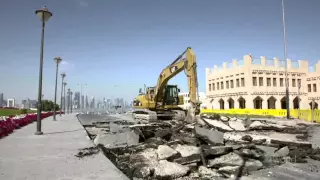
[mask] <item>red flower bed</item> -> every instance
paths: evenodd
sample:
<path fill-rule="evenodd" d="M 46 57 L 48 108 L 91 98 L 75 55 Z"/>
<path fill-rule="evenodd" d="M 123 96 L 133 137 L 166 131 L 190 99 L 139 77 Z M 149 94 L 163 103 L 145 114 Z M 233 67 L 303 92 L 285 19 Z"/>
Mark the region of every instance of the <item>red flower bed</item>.
<path fill-rule="evenodd" d="M 24 117 L 18 118 L 12 117 L 12 116 L 7 118 L 4 120 L 0 120 L 0 138 L 8 135 L 14 131 L 14 130 L 27 125 L 35 121 L 37 121 L 37 114 L 28 114 Z M 53 112 L 44 112 L 46 113 L 41 113 L 41 120 L 43 120 L 43 119 L 53 115 Z M 60 114 L 60 112 L 56 113 L 59 114 Z M 64 114 L 64 112 L 61 113 Z"/>
<path fill-rule="evenodd" d="M 20 108 L 10 107 L 0 107 L 0 109 L 18 109 Z"/>

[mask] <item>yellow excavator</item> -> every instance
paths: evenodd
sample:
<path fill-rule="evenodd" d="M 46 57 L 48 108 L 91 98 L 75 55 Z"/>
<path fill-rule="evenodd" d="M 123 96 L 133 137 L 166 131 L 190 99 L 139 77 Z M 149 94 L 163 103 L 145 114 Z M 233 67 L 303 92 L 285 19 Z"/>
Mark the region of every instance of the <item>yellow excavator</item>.
<path fill-rule="evenodd" d="M 189 47 L 180 55 L 169 65 L 163 69 L 158 79 L 157 85 L 154 87 L 149 87 L 145 88 L 144 94 L 140 88 L 139 96 L 134 99 L 133 104 L 134 111 L 133 111 L 132 115 L 134 119 L 142 119 L 150 121 L 159 119 L 164 118 L 169 118 L 179 120 L 185 120 L 185 118 L 190 121 L 194 121 L 196 115 L 200 113 L 200 104 L 198 96 L 198 90 L 197 69 L 196 58 L 192 48 Z M 179 96 L 178 94 L 180 90 L 177 85 L 167 85 L 168 81 L 182 71 L 184 71 L 187 77 L 188 81 L 188 86 L 190 101 L 189 103 L 190 105 L 187 111 L 178 106 L 183 104 L 183 96 Z"/>

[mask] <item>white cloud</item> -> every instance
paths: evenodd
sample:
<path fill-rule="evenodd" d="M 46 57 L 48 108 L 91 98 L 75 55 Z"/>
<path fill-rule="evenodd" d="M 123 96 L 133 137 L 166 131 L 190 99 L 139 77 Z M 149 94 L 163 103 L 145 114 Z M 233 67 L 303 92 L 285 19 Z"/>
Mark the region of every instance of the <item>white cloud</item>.
<path fill-rule="evenodd" d="M 82 7 L 88 7 L 88 4 L 89 6 L 88 0 L 77 0 L 79 5 Z"/>
<path fill-rule="evenodd" d="M 65 72 L 68 71 L 73 70 L 75 65 L 74 64 L 67 61 L 62 61 L 60 65 L 60 70 Z"/>

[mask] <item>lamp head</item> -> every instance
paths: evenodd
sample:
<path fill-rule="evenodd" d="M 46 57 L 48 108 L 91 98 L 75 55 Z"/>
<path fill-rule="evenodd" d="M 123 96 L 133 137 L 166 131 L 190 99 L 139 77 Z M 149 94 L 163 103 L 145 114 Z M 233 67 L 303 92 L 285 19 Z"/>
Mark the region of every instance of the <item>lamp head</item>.
<path fill-rule="evenodd" d="M 41 18 L 39 19 L 43 22 L 45 22 L 49 20 L 52 15 L 52 14 L 46 7 L 45 5 L 44 7 L 35 11 L 35 14 Z"/>
<path fill-rule="evenodd" d="M 62 61 L 61 57 L 56 57 L 55 56 L 54 61 L 58 64 Z"/>

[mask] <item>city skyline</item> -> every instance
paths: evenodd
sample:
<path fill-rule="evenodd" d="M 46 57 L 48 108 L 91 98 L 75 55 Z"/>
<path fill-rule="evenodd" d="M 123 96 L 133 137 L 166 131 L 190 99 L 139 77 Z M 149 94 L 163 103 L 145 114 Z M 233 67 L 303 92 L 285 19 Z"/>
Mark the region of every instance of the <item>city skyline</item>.
<path fill-rule="evenodd" d="M 76 92 L 72 94 L 72 108 L 80 110 L 81 106 L 84 110 L 86 108 L 98 109 L 102 109 L 98 107 L 100 103 L 101 105 L 101 102 L 105 102 L 105 100 L 107 101 L 105 105 L 100 107 L 102 107 L 106 109 L 111 105 L 124 105 L 131 104 L 132 100 L 126 100 L 122 98 L 118 98 L 110 99 L 112 98 L 106 99 L 105 97 L 101 99 L 95 99 L 94 96 L 87 96 L 87 106 L 84 106 L 83 108 L 82 105 L 78 103 L 80 102 L 80 92 Z M 36 108 L 36 104 L 37 100 L 33 99 L 27 98 L 20 100 L 18 100 L 14 98 L 7 98 L 4 93 L 0 93 L 0 103 L 2 99 L 2 103 L 3 102 L 0 106 L 1 107 L 6 107 L 8 102 L 8 100 L 14 99 L 15 103 L 14 102 L 14 107 L 21 108 L 25 108 L 29 109 L 30 108 Z M 62 99 L 62 108 L 66 105 L 67 109 L 69 101 L 66 102 L 66 104 L 63 102 L 65 101 L 64 95 L 61 99 Z M 53 101 L 52 99 L 48 99 L 44 98 L 41 100 L 49 100 Z M 69 99 L 69 95 L 65 95 L 67 100 Z M 57 103 L 60 106 L 60 97 Z M 108 106 L 107 102 L 111 102 Z"/>
<path fill-rule="evenodd" d="M 73 91 L 80 91 L 79 83 L 88 83 L 83 90 L 85 94 L 100 99 L 107 95 L 111 98 L 120 97 L 131 99 L 138 95 L 138 91 L 143 85 L 154 86 L 162 69 L 172 62 L 186 47 L 191 46 L 196 53 L 198 65 L 199 91 L 205 91 L 205 68 L 230 59 L 241 59 L 244 54 L 265 55 L 269 57 L 283 57 L 283 35 L 281 1 L 275 0 L 259 2 L 251 0 L 235 1 L 208 1 L 186 3 L 172 2 L 153 2 L 142 0 L 138 2 L 98 1 L 86 1 L 86 7 L 75 1 L 45 1 L 35 0 L 30 2 L 22 1 L 5 1 L 0 4 L 0 20 L 3 26 L 0 30 L 3 38 L 0 44 L 0 52 L 4 66 L 0 66 L 0 76 L 10 80 L 10 84 L 3 80 L 0 84 L 0 90 L 9 98 L 14 98 L 20 101 L 25 98 L 36 99 L 37 91 L 40 36 L 41 30 L 41 24 L 38 17 L 34 14 L 34 10 L 45 4 L 54 15 L 46 25 L 45 42 L 43 92 L 45 99 L 53 99 L 54 93 L 54 57 L 58 56 L 62 58 L 59 73 L 65 72 L 67 85 Z M 320 52 L 316 51 L 320 46 L 317 42 L 320 40 L 317 30 L 319 26 L 314 18 L 319 17 L 320 13 L 316 8 L 320 6 L 320 1 L 285 1 L 286 9 L 288 56 L 292 60 L 306 59 L 314 64 L 320 57 Z M 187 82 L 185 76 L 182 72 L 168 83 L 178 84 L 182 91 L 187 91 Z M 14 11 L 20 12 L 11 15 L 9 21 L 6 17 L 9 13 Z M 177 14 L 176 9 L 186 9 Z M 98 17 L 105 17 L 101 23 Z M 73 20 L 65 21 L 68 16 Z"/>

